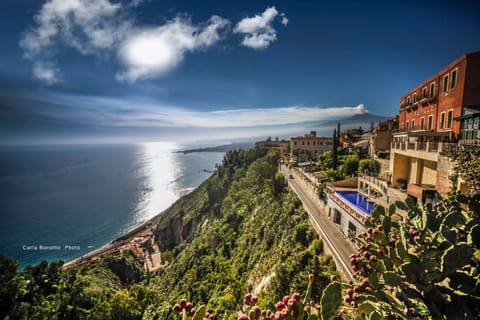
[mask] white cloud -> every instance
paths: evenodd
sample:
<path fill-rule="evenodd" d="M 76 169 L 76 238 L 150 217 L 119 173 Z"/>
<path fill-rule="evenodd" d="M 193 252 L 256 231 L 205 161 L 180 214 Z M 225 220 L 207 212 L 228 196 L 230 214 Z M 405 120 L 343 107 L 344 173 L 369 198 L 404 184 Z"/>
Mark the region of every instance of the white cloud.
<path fill-rule="evenodd" d="M 52 65 L 48 63 L 36 62 L 34 63 L 33 72 L 34 76 L 38 79 L 50 85 L 59 82 L 58 72 L 58 68 L 57 68 L 53 65 Z"/>
<path fill-rule="evenodd" d="M 188 19 L 178 17 L 162 26 L 146 28 L 134 26 L 129 10 L 141 4 L 145 0 L 133 0 L 123 7 L 121 3 L 114 3 L 109 0 L 47 0 L 34 18 L 36 25 L 24 33 L 20 41 L 20 45 L 24 51 L 24 56 L 33 62 L 34 66 L 33 72 L 35 77 L 49 85 L 58 82 L 59 69 L 53 61 L 58 48 L 65 47 L 73 48 L 82 54 L 107 56 L 116 53 L 122 57 L 121 61 L 125 64 L 126 70 L 117 75 L 118 79 L 133 81 L 139 78 L 158 76 L 174 68 L 183 60 L 185 53 L 200 49 L 204 49 L 217 43 L 222 37 L 221 30 L 228 27 L 229 21 L 217 16 L 212 16 L 206 23 L 195 26 Z"/>
<path fill-rule="evenodd" d="M 224 110 L 205 112 L 179 111 L 169 114 L 168 120 L 180 126 L 205 127 L 245 127 L 264 126 L 292 124 L 340 118 L 358 114 L 364 114 L 366 111 L 362 103 L 356 107 L 334 107 L 330 108 L 310 107 L 297 107 L 263 108 Z"/>
<path fill-rule="evenodd" d="M 256 15 L 253 17 L 248 17 L 241 20 L 235 27 L 234 32 L 244 34 L 244 37 L 242 41 L 242 45 L 248 47 L 255 49 L 265 49 L 276 40 L 276 31 L 273 27 L 272 24 L 275 18 L 279 13 L 274 6 L 268 8 L 260 15 Z M 283 13 L 281 13 L 282 19 L 282 24 L 287 25 L 288 20 Z"/>
<path fill-rule="evenodd" d="M 298 106 L 270 108 L 249 108 L 225 110 L 201 111 L 195 111 L 167 105 L 163 105 L 152 101 L 148 102 L 135 99 L 120 99 L 105 97 L 88 97 L 75 95 L 60 102 L 67 105 L 71 104 L 102 110 L 103 119 L 99 119 L 97 114 L 94 121 L 102 121 L 101 125 L 107 125 L 137 127 L 191 127 L 214 128 L 244 128 L 266 126 L 276 126 L 297 124 L 349 117 L 358 114 L 363 114 L 367 112 L 363 104 L 353 107 L 331 107 L 327 108 Z M 128 109 L 132 112 L 122 112 Z"/>
<path fill-rule="evenodd" d="M 129 4 L 129 6 L 136 7 L 142 4 L 145 0 L 131 0 Z"/>
<path fill-rule="evenodd" d="M 36 23 L 36 28 L 31 28 L 23 34 L 20 44 L 24 51 L 24 56 L 34 62 L 34 76 L 51 84 L 57 82 L 57 69 L 52 59 L 56 50 L 56 46 L 61 45 L 75 49 L 82 54 L 95 54 L 100 50 L 111 50 L 130 27 L 129 19 L 123 20 L 121 4 L 110 3 L 109 0 L 48 0 L 42 7 L 34 19 Z"/>
<path fill-rule="evenodd" d="M 186 52 L 191 52 L 200 49 L 204 49 L 213 45 L 221 39 L 221 31 L 228 26 L 229 21 L 217 16 L 212 16 L 206 24 L 202 26 L 195 26 L 187 19 L 178 17 L 162 26 L 161 27 L 138 30 L 132 33 L 124 42 L 120 50 L 120 57 L 127 70 L 117 75 L 118 80 L 135 81 L 140 78 L 147 78 L 161 75 L 175 68 L 183 59 Z"/>

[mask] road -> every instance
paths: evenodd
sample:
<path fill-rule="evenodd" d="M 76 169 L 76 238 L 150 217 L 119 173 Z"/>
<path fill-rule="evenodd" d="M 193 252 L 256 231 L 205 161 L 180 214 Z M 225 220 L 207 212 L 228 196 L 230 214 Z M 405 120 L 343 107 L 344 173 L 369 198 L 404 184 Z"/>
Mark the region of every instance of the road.
<path fill-rule="evenodd" d="M 283 171 L 292 190 L 297 194 L 309 216 L 313 225 L 321 237 L 324 243 L 329 248 L 324 248 L 333 256 L 338 270 L 344 275 L 347 280 L 353 280 L 353 272 L 350 267 L 349 260 L 349 256 L 356 251 L 352 244 L 333 222 L 327 216 L 321 205 L 320 201 L 310 186 L 297 174 L 292 170 L 288 171 L 283 165 L 281 170 Z M 291 173 L 294 178 L 288 178 Z"/>

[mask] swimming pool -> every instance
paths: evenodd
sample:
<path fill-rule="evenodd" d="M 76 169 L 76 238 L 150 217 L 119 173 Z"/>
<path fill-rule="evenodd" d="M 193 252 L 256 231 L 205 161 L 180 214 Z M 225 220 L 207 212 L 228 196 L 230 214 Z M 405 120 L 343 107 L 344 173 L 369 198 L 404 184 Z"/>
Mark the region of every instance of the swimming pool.
<path fill-rule="evenodd" d="M 338 191 L 334 193 L 343 200 L 346 200 L 348 204 L 355 208 L 362 213 L 366 215 L 370 215 L 373 210 L 375 209 L 375 205 L 372 203 L 367 201 L 367 198 L 365 197 L 361 194 L 355 191 Z"/>

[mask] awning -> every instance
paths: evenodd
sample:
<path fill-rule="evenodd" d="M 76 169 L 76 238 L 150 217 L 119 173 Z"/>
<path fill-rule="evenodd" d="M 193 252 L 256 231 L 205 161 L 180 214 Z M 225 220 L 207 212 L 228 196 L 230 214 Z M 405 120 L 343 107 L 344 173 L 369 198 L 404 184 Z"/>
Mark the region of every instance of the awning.
<path fill-rule="evenodd" d="M 452 118 L 455 120 L 462 120 L 478 117 L 480 117 L 480 112 L 476 113 L 473 113 L 465 115 L 458 117 Z"/>
<path fill-rule="evenodd" d="M 363 140 L 353 143 L 353 146 L 359 148 L 365 147 L 369 146 L 370 142 L 366 140 Z"/>
<path fill-rule="evenodd" d="M 464 113 L 467 108 L 468 110 L 468 112 L 473 112 L 471 113 L 465 114 L 461 116 L 453 118 L 455 120 L 462 120 L 476 117 L 480 117 L 480 106 L 465 106 L 464 109 Z"/>

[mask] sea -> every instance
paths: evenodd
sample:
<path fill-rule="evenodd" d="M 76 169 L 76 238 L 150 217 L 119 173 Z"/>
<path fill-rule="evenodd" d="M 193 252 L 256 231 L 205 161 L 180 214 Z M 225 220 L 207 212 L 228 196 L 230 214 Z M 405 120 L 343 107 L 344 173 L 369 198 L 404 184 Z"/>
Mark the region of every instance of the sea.
<path fill-rule="evenodd" d="M 51 261 L 60 259 L 67 262 L 105 245 L 130 229 L 161 213 L 179 198 L 190 192 L 210 176 L 216 164 L 221 163 L 224 154 L 220 152 L 177 153 L 187 147 L 168 142 L 150 142 L 145 143 L 118 145 L 80 145 L 60 146 L 0 147 L 0 253 L 17 259 L 21 269 L 30 264 L 36 264 L 44 260 Z"/>

